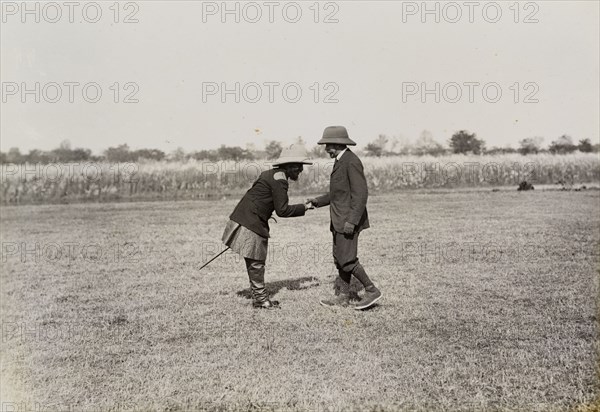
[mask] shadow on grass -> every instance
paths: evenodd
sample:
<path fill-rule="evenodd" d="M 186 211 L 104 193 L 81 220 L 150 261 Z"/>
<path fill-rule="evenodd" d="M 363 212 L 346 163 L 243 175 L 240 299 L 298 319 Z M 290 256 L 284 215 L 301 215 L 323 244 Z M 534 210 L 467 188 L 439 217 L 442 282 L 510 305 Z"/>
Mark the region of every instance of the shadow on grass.
<path fill-rule="evenodd" d="M 319 286 L 319 282 L 317 278 L 313 277 L 303 277 L 295 279 L 285 280 L 266 283 L 266 289 L 270 297 L 274 296 L 278 292 L 283 288 L 287 288 L 289 290 L 302 290 L 311 288 Z M 236 292 L 237 295 L 251 300 L 251 292 L 249 288 Z"/>

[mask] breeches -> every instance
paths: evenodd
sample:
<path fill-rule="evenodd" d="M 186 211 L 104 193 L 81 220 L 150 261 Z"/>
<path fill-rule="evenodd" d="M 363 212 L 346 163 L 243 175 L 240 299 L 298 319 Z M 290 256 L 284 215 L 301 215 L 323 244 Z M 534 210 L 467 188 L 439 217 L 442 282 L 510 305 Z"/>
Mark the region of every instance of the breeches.
<path fill-rule="evenodd" d="M 359 233 L 355 233 L 351 236 L 336 232 L 332 232 L 333 236 L 333 256 L 335 265 L 337 269 L 348 273 L 352 273 L 359 262 L 357 257 L 358 239 Z"/>

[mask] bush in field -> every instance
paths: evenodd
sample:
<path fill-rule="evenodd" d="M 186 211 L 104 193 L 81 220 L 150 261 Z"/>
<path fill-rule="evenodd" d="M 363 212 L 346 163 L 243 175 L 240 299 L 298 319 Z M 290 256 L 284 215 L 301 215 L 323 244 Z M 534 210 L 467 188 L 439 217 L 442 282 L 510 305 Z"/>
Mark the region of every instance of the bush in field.
<path fill-rule="evenodd" d="M 438 156 L 442 155 L 446 153 L 446 149 L 439 143 L 434 139 L 432 133 L 424 129 L 414 144 L 413 153 L 418 156 L 429 155 L 434 156 Z"/>
<path fill-rule="evenodd" d="M 134 159 L 127 144 L 122 144 L 116 147 L 110 147 L 104 151 L 104 156 L 108 162 L 125 162 L 134 161 L 137 159 Z"/>
<path fill-rule="evenodd" d="M 236 161 L 247 160 L 253 160 L 253 154 L 249 151 L 240 147 L 229 147 L 222 144 L 217 151 L 219 159 L 224 160 L 232 160 Z"/>
<path fill-rule="evenodd" d="M 271 141 L 265 146 L 265 150 L 267 154 L 267 159 L 271 160 L 276 159 L 278 158 L 282 151 L 283 147 L 281 143 L 276 141 Z"/>
<path fill-rule="evenodd" d="M 24 162 L 26 157 L 22 155 L 19 148 L 14 147 L 9 149 L 10 150 L 6 153 L 1 153 L 0 163 L 10 163 L 19 164 Z"/>
<path fill-rule="evenodd" d="M 557 139 L 558 140 L 553 141 L 549 147 L 549 152 L 556 154 L 560 154 L 571 153 L 577 150 L 577 146 L 573 144 L 572 138 L 567 135 L 563 135 Z"/>
<path fill-rule="evenodd" d="M 579 141 L 578 150 L 583 153 L 588 153 L 593 151 L 593 147 L 591 143 L 590 139 L 584 139 Z"/>
<path fill-rule="evenodd" d="M 166 155 L 163 151 L 156 149 L 141 149 L 133 152 L 134 156 L 132 157 L 137 161 L 141 159 L 154 160 L 159 161 L 164 159 Z"/>
<path fill-rule="evenodd" d="M 541 137 L 529 137 L 531 138 L 526 138 L 520 141 L 519 144 L 520 145 L 519 152 L 524 155 L 533 154 L 537 154 L 541 149 L 541 145 L 544 139 Z"/>
<path fill-rule="evenodd" d="M 472 153 L 473 154 L 479 154 L 483 152 L 485 147 L 485 144 L 483 140 L 477 138 L 475 133 L 469 133 L 464 130 L 460 130 L 452 135 L 449 144 L 450 148 L 452 149 L 453 153 L 462 154 Z"/>
<path fill-rule="evenodd" d="M 374 141 L 367 144 L 365 148 L 365 151 L 368 156 L 373 156 L 380 157 L 384 154 L 386 145 L 387 145 L 389 140 L 387 136 L 380 134 Z"/>
<path fill-rule="evenodd" d="M 519 151 L 509 146 L 505 147 L 493 147 L 490 149 L 486 149 L 484 153 L 486 155 L 498 155 L 511 154 L 518 153 Z"/>

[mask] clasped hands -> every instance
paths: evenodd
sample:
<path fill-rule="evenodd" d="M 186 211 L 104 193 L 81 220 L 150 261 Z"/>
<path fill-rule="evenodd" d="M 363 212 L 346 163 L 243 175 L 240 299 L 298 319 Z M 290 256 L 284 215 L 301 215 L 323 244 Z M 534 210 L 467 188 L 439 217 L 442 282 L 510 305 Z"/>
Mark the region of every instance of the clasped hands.
<path fill-rule="evenodd" d="M 314 209 L 316 204 L 317 204 L 317 200 L 314 198 L 310 198 L 305 200 L 305 210 Z"/>

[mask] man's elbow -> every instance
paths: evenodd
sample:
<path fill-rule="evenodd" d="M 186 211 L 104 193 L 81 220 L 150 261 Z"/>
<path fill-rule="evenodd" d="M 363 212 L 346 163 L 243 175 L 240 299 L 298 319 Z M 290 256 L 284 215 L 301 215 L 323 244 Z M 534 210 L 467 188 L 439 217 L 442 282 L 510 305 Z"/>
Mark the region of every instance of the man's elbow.
<path fill-rule="evenodd" d="M 292 216 L 293 216 L 293 210 L 291 209 L 281 209 L 275 211 L 277 216 L 282 218 L 286 218 Z"/>

